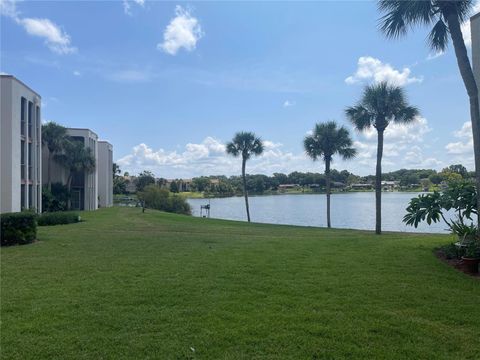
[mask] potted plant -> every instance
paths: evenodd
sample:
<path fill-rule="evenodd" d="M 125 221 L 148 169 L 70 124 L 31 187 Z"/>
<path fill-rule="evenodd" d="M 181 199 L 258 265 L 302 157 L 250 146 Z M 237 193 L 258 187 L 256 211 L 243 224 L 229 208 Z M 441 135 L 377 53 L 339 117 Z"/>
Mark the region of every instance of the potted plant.
<path fill-rule="evenodd" d="M 478 273 L 479 269 L 480 257 L 480 241 L 472 241 L 466 246 L 465 251 L 465 255 L 461 258 L 468 272 L 474 274 Z"/>

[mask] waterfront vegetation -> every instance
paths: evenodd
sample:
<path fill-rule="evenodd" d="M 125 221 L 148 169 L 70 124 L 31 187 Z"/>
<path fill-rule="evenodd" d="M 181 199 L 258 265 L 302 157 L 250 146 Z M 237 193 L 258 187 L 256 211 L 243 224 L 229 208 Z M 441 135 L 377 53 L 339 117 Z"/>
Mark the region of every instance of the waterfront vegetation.
<path fill-rule="evenodd" d="M 3 248 L 1 254 L 2 290 L 2 357 L 12 359 L 109 358 L 226 359 L 288 359 L 353 358 L 357 359 L 474 358 L 480 353 L 478 334 L 480 330 L 480 282 L 440 262 L 433 254 L 433 248 L 452 242 L 452 236 L 393 233 L 384 233 L 381 241 L 371 232 L 257 224 L 197 218 L 136 208 L 115 207 L 81 214 L 83 223 L 38 228 L 38 242 L 30 245 Z"/>

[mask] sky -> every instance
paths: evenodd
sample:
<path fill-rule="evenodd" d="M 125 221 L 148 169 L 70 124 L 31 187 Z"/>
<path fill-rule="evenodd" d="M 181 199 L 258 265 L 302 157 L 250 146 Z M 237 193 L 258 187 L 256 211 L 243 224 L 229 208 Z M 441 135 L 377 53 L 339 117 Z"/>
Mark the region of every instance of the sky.
<path fill-rule="evenodd" d="M 417 28 L 402 39 L 389 40 L 378 29 L 379 12 L 374 1 L 263 2 L 175 2 L 140 0 L 106 1 L 23 1 L 0 0 L 0 72 L 14 75 L 41 95 L 43 122 L 54 121 L 68 127 L 89 128 L 114 145 L 114 159 L 123 170 L 135 174 L 148 169 L 161 178 L 186 178 L 203 175 L 235 175 L 240 173 L 241 160 L 225 155 L 225 145 L 237 131 L 253 131 L 265 141 L 265 154 L 249 161 L 246 172 L 267 174 L 297 171 L 323 172 L 323 164 L 309 160 L 303 152 L 303 139 L 317 122 L 334 120 L 350 129 L 358 155 L 354 160 L 344 161 L 334 158 L 333 167 L 364 175 L 375 173 L 376 135 L 374 131 L 356 132 L 345 117 L 344 110 L 359 100 L 364 86 L 384 80 L 405 87 L 409 102 L 420 109 L 422 115 L 410 126 L 390 125 L 386 130 L 383 171 L 407 168 L 433 168 L 439 170 L 451 164 L 461 163 L 473 170 L 472 143 L 468 100 L 451 45 L 444 54 L 431 53 L 426 44 L 427 28 Z M 466 43 L 470 46 L 469 23 L 462 26 Z M 480 1 L 474 9 L 480 12 Z"/>

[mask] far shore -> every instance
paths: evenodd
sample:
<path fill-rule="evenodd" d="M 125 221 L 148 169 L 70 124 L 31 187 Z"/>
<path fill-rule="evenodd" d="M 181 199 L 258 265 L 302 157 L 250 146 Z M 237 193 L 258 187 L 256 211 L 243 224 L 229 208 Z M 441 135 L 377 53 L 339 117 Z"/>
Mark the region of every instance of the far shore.
<path fill-rule="evenodd" d="M 249 193 L 249 196 L 269 196 L 292 195 L 323 195 L 327 194 L 323 191 L 314 191 L 308 190 L 304 191 L 298 190 L 291 191 L 268 191 L 261 193 Z M 216 193 L 214 194 L 207 194 L 200 192 L 182 192 L 180 194 L 188 199 L 204 199 L 219 198 L 242 197 L 243 194 L 224 195 Z M 403 190 L 387 191 L 383 191 L 383 193 L 424 193 L 433 192 L 433 190 L 425 191 L 422 189 L 413 189 L 409 190 Z M 332 194 L 340 194 L 363 193 L 373 193 L 376 191 L 373 189 L 371 190 L 360 190 L 338 191 L 333 191 Z"/>

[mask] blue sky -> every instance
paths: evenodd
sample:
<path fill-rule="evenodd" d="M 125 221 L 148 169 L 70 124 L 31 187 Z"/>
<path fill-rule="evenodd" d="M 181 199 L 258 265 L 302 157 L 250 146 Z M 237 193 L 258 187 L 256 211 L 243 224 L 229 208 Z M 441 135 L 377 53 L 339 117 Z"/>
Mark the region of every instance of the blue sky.
<path fill-rule="evenodd" d="M 421 109 L 422 117 L 410 127 L 391 127 L 387 133 L 384 166 L 386 171 L 401 168 L 440 168 L 460 161 L 472 169 L 471 140 L 467 97 L 451 49 L 439 56 L 433 56 L 425 45 L 426 29 L 419 29 L 400 40 L 387 40 L 376 28 L 379 15 L 375 2 L 155 2 L 146 0 L 78 2 L 9 1 L 1 0 L 1 72 L 13 74 L 42 95 L 44 121 L 55 121 L 69 127 L 89 127 L 114 145 L 114 158 L 124 170 L 136 173 L 147 168 L 163 178 L 186 177 L 210 174 L 238 174 L 240 162 L 225 155 L 222 146 L 239 130 L 253 131 L 266 140 L 266 151 L 263 157 L 250 161 L 249 173 L 265 173 L 299 171 L 322 171 L 322 165 L 313 163 L 303 155 L 302 140 L 316 122 L 334 120 L 351 128 L 344 115 L 344 109 L 358 100 L 364 85 L 375 81 L 386 80 L 405 86 L 410 102 Z M 351 130 L 360 156 L 348 162 L 336 162 L 335 167 L 363 174 L 375 173 L 375 133 L 360 134 Z"/>

